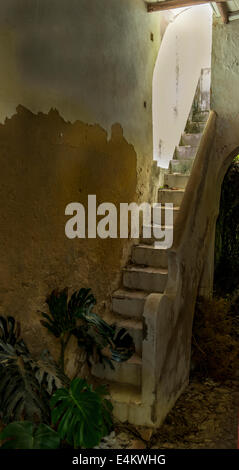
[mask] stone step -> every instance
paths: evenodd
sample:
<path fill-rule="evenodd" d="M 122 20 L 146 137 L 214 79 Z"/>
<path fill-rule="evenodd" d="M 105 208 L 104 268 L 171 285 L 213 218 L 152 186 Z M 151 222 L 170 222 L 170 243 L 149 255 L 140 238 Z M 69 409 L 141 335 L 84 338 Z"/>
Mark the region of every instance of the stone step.
<path fill-rule="evenodd" d="M 142 291 L 136 291 L 124 289 L 120 289 L 113 293 L 112 300 L 112 309 L 114 313 L 128 317 L 137 318 L 141 318 L 143 314 L 144 307 L 145 301 L 149 293 Z"/>
<path fill-rule="evenodd" d="M 163 188 L 165 189 L 159 189 L 158 194 L 158 202 L 163 204 L 170 203 L 175 205 L 173 206 L 180 206 L 184 195 L 184 190 L 180 189 L 176 190 L 172 189 L 167 189 Z"/>
<path fill-rule="evenodd" d="M 188 121 L 186 125 L 185 132 L 188 133 L 192 134 L 196 133 L 202 133 L 205 127 L 205 122 L 196 122 Z"/>
<path fill-rule="evenodd" d="M 170 174 L 166 174 L 164 178 L 164 181 L 165 187 L 171 188 L 184 189 L 186 188 L 189 178 L 189 175 L 177 174 L 178 173 L 174 173 Z"/>
<path fill-rule="evenodd" d="M 137 387 L 133 385 L 127 384 L 121 383 L 123 384 L 117 384 L 113 382 L 109 382 L 108 387 L 112 400 L 119 403 L 124 403 L 131 404 L 140 405 L 142 400 L 141 394 L 141 390 Z"/>
<path fill-rule="evenodd" d="M 148 292 L 154 292 L 163 293 L 166 285 L 167 279 L 168 274 L 166 269 L 162 268 L 145 267 L 136 265 L 133 265 L 128 267 L 123 270 L 123 283 L 124 287 L 131 289 L 139 289 Z"/>
<path fill-rule="evenodd" d="M 152 210 L 152 223 L 156 224 L 160 224 L 165 225 L 165 205 L 161 205 L 161 211 L 157 210 Z M 180 207 L 178 206 L 173 206 L 173 208 L 167 208 L 168 211 L 173 211 L 173 217 L 171 218 L 173 222 L 173 224 L 174 224 L 177 218 L 179 211 Z"/>
<path fill-rule="evenodd" d="M 205 123 L 208 119 L 209 115 L 209 111 L 201 111 L 193 113 L 192 120 L 194 122 L 203 122 Z"/>
<path fill-rule="evenodd" d="M 145 408 L 142 404 L 141 392 L 140 388 L 129 384 L 113 383 L 112 382 L 108 384 L 108 388 L 111 400 L 113 407 L 113 414 L 116 420 L 120 421 L 122 423 L 134 423 L 134 425 L 142 423 L 145 412 Z M 148 424 L 146 419 L 145 424 Z M 148 414 L 150 415 L 150 409 Z"/>
<path fill-rule="evenodd" d="M 142 229 L 142 233 L 140 237 L 140 243 L 148 245 L 153 245 L 156 241 L 160 242 L 161 240 L 164 241 L 164 237 L 161 236 L 161 231 L 165 232 L 166 229 L 169 230 L 173 231 L 173 225 L 165 227 L 164 225 L 158 224 L 152 224 L 150 225 L 144 225 Z M 146 237 L 143 236 L 143 230 L 145 230 Z"/>
<path fill-rule="evenodd" d="M 124 328 L 129 334 L 132 338 L 135 346 L 135 351 L 136 355 L 140 356 L 141 358 L 142 354 L 143 330 L 143 326 L 142 317 L 141 319 L 129 318 L 122 318 L 120 315 L 119 317 L 115 317 L 115 322 L 114 320 L 112 324 L 116 324 L 117 328 Z M 127 317 L 131 317 L 131 313 L 129 310 L 127 316 Z"/>
<path fill-rule="evenodd" d="M 115 384 L 111 383 L 113 384 L 109 384 L 109 392 L 111 396 L 111 400 L 113 407 L 113 414 L 116 420 L 120 421 L 122 423 L 132 424 L 135 426 L 139 426 L 152 427 L 152 407 L 150 403 L 146 404 L 142 399 L 140 390 L 136 387 L 126 384 Z"/>
<path fill-rule="evenodd" d="M 194 159 L 180 160 L 176 160 L 174 159 L 170 161 L 169 168 L 170 173 L 171 173 L 190 174 L 193 165 Z"/>
<path fill-rule="evenodd" d="M 163 268 L 167 269 L 168 265 L 168 254 L 166 249 L 158 248 L 153 246 L 149 246 L 144 244 L 139 244 L 141 245 L 134 246 L 132 252 L 132 260 L 135 264 L 140 265 Z"/>
<path fill-rule="evenodd" d="M 199 146 L 202 135 L 202 133 L 184 133 L 182 136 L 181 141 L 181 145 L 185 146 L 189 145 L 193 147 L 197 147 Z"/>
<path fill-rule="evenodd" d="M 194 159 L 196 155 L 197 149 L 197 147 L 193 147 L 189 145 L 187 146 L 177 146 L 175 150 L 174 158 L 179 160 Z"/>
<path fill-rule="evenodd" d="M 102 365 L 104 364 L 97 364 L 93 365 L 91 371 L 94 376 L 102 380 L 113 382 L 129 384 L 137 387 L 141 387 L 142 363 L 142 359 L 135 354 L 129 360 L 125 362 L 119 363 L 113 362 L 114 370 L 112 370 L 108 364 Z"/>

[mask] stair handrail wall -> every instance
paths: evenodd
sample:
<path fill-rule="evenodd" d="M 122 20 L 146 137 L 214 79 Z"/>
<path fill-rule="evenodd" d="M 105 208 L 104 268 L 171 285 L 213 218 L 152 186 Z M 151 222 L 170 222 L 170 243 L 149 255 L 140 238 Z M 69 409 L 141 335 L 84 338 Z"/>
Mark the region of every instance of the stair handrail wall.
<path fill-rule="evenodd" d="M 168 257 L 168 280 L 164 294 L 150 294 L 146 301 L 144 311 L 144 319 L 146 335 L 143 344 L 143 362 L 142 383 L 143 395 L 148 401 L 151 394 L 151 418 L 154 426 L 160 426 L 177 399 L 188 384 L 191 359 L 191 349 L 192 327 L 196 300 L 205 266 L 213 262 L 210 250 L 213 245 L 216 221 L 218 216 L 222 181 L 229 163 L 216 158 L 214 144 L 217 116 L 215 112 L 211 111 L 203 133 L 186 190 L 174 228 L 174 242 Z"/>
<path fill-rule="evenodd" d="M 180 245 L 184 232 L 191 216 L 194 219 L 196 215 L 195 211 L 200 200 L 200 196 L 206 181 L 207 169 L 214 138 L 215 137 L 216 121 L 217 116 L 215 111 L 211 110 L 199 144 L 190 176 L 185 192 L 178 216 L 174 226 L 174 239 L 173 246 L 171 251 L 175 252 Z"/>

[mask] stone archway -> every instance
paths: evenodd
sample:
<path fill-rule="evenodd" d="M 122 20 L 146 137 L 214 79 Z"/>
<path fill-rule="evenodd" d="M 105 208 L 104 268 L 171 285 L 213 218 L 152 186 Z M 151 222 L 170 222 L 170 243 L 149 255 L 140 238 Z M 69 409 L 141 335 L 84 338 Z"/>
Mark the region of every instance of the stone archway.
<path fill-rule="evenodd" d="M 215 262 L 214 289 L 217 295 L 224 295 L 231 294 L 239 285 L 239 198 L 238 194 L 239 180 L 239 160 L 235 160 L 239 153 L 239 148 L 234 150 L 231 155 L 234 155 L 233 160 L 226 173 L 222 184 L 219 214 L 216 227 L 215 246 Z"/>

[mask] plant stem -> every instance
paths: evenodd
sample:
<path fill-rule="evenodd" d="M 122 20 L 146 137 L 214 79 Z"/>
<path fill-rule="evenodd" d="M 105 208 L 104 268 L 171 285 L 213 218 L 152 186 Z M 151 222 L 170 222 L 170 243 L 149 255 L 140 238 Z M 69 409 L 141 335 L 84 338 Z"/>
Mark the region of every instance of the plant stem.
<path fill-rule="evenodd" d="M 59 365 L 63 373 L 65 373 L 65 351 L 68 343 L 70 339 L 72 333 L 70 332 L 69 332 L 66 338 L 66 340 L 64 340 L 64 337 L 61 337 L 60 341 L 61 343 L 61 349 L 60 356 Z"/>

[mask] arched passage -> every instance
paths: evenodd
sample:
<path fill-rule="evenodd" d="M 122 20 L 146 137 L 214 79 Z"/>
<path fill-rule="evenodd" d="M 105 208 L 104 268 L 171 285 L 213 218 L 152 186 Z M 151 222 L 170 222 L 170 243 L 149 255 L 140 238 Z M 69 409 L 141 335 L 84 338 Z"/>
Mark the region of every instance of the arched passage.
<path fill-rule="evenodd" d="M 232 161 L 225 175 L 222 186 L 220 202 L 219 215 L 217 220 L 215 242 L 215 265 L 214 286 L 215 294 L 222 295 L 232 294 L 234 290 L 239 287 L 239 194 L 238 190 L 239 186 L 239 147 L 231 153 Z"/>

